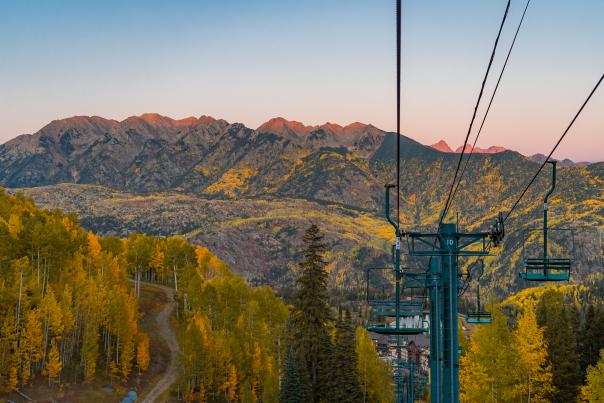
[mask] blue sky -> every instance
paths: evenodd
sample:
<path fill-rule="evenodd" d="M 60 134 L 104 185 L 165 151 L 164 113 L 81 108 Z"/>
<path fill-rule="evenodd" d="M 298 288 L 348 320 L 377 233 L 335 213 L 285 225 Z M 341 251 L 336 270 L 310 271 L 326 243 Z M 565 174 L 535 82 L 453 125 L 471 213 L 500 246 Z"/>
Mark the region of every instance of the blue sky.
<path fill-rule="evenodd" d="M 395 128 L 394 0 L 298 1 L 4 1 L 0 1 L 0 142 L 22 133 L 34 132 L 53 119 L 77 115 L 97 115 L 118 119 L 153 111 L 176 118 L 205 114 L 254 127 L 276 115 L 308 124 L 366 122 L 388 130 Z M 604 70 L 604 0 L 533 0 L 479 145 L 502 145 L 529 154 L 549 150 Z M 462 143 L 506 1 L 485 0 L 433 1 L 403 1 L 403 132 L 421 142 L 430 144 L 442 138 L 455 147 Z M 580 160 L 604 160 L 604 87 L 595 96 L 557 155 Z M 513 1 L 494 69 L 491 89 L 525 3 Z"/>

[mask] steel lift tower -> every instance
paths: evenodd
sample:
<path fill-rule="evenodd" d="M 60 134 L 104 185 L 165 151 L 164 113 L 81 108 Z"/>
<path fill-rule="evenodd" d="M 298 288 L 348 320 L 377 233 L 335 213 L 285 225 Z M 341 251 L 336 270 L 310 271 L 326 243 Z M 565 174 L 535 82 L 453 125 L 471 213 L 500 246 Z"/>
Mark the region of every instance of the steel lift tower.
<path fill-rule="evenodd" d="M 390 190 L 394 185 L 386 185 L 385 206 L 385 214 L 388 221 L 394 228 L 396 236 L 394 251 L 394 298 L 390 297 L 383 300 L 367 300 L 371 308 L 370 318 L 382 318 L 382 323 L 368 323 L 367 331 L 397 337 L 397 366 L 401 365 L 401 351 L 400 336 L 409 336 L 430 332 L 430 374 L 431 402 L 436 403 L 458 403 L 459 399 L 458 293 L 460 276 L 459 257 L 483 257 L 489 255 L 488 250 L 489 246 L 497 246 L 503 238 L 504 234 L 502 214 L 500 214 L 491 232 L 459 232 L 456 224 L 450 223 L 442 224 L 438 232 L 434 233 L 410 232 L 402 232 L 390 215 Z M 429 267 L 426 273 L 414 273 L 401 268 L 401 245 L 403 238 L 407 239 L 410 256 L 430 257 Z M 424 287 L 428 289 L 429 311 L 429 327 L 423 319 L 424 306 L 423 301 L 410 300 L 400 283 L 406 284 L 408 289 Z M 402 393 L 401 382 L 397 380 L 397 401 L 401 403 L 404 399 L 411 403 L 414 398 L 413 382 L 409 382 L 407 393 Z"/>
<path fill-rule="evenodd" d="M 408 238 L 410 255 L 430 257 L 429 272 L 430 326 L 430 374 L 431 402 L 436 403 L 459 403 L 459 379 L 458 302 L 459 280 L 461 276 L 459 265 L 459 257 L 483 257 L 489 254 L 487 248 L 489 243 L 499 243 L 503 236 L 503 228 L 499 219 L 492 232 L 477 232 L 467 233 L 458 231 L 456 224 L 450 223 L 442 224 L 439 233 L 408 232 L 404 234 Z"/>

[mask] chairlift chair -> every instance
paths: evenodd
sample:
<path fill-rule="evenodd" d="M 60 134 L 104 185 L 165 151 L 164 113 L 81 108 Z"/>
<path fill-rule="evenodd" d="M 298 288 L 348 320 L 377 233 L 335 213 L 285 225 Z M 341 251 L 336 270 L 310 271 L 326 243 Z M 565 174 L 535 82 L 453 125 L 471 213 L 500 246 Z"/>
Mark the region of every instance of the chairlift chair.
<path fill-rule="evenodd" d="M 480 264 L 475 270 L 473 274 L 476 278 L 477 284 L 477 290 L 476 294 L 477 298 L 477 307 L 476 311 L 468 311 L 465 316 L 466 322 L 472 324 L 488 324 L 492 323 L 492 317 L 490 313 L 481 309 L 480 290 L 480 279 L 484 273 L 484 263 L 481 258 Z"/>
<path fill-rule="evenodd" d="M 371 308 L 367 325 L 367 330 L 378 334 L 391 335 L 416 335 L 424 333 L 428 331 L 428 324 L 424 317 L 425 313 L 424 304 L 422 300 L 400 300 L 397 313 L 396 300 L 382 300 L 380 301 L 371 301 L 369 304 Z"/>
<path fill-rule="evenodd" d="M 548 232 L 552 230 L 548 226 L 548 199 L 555 189 L 556 183 L 556 171 L 557 161 L 549 160 L 546 162 L 552 165 L 552 185 L 549 191 L 544 198 L 543 219 L 543 250 L 542 257 L 524 257 L 524 269 L 520 273 L 520 277 L 525 280 L 532 281 L 569 281 L 573 259 L 572 257 L 550 257 L 548 254 Z M 556 229 L 559 231 L 570 231 L 574 250 L 574 237 L 572 231 L 568 229 Z M 529 237 L 525 236 L 524 243 L 524 250 L 526 250 Z"/>
<path fill-rule="evenodd" d="M 393 272 L 392 268 L 372 268 L 367 270 L 366 301 L 370 309 L 369 316 L 366 327 L 367 331 L 379 334 L 392 336 L 407 335 L 416 335 L 428 332 L 428 324 L 425 318 L 425 306 L 424 297 L 410 296 L 402 296 L 402 291 L 397 302 L 397 296 L 391 292 L 388 293 L 384 292 L 384 283 L 393 280 L 386 275 Z M 393 289 L 391 281 L 387 288 Z M 403 279 L 404 275 L 399 274 Z"/>

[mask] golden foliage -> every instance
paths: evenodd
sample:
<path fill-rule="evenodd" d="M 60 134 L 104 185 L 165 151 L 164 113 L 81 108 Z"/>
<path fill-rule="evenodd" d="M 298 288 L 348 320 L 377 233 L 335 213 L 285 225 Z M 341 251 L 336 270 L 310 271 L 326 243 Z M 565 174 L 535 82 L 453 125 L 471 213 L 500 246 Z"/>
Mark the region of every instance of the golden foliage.
<path fill-rule="evenodd" d="M 207 193 L 212 194 L 220 193 L 228 197 L 232 197 L 249 189 L 247 182 L 255 173 L 255 170 L 247 168 L 241 168 L 237 169 L 233 168 L 225 172 L 218 181 L 209 186 L 206 190 Z"/>

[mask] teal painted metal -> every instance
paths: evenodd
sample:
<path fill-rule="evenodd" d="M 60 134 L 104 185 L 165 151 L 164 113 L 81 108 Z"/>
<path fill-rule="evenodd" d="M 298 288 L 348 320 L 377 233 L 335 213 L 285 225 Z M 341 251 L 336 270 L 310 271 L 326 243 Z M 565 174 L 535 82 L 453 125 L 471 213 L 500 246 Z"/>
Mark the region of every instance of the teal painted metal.
<path fill-rule="evenodd" d="M 403 283 L 405 289 L 425 289 L 428 287 L 429 277 L 428 273 L 412 271 L 408 270 L 403 270 Z"/>
<path fill-rule="evenodd" d="M 401 336 L 414 335 L 430 331 L 430 374 L 431 402 L 436 403 L 459 403 L 459 372 L 458 307 L 459 273 L 458 260 L 460 256 L 488 256 L 487 240 L 499 242 L 503 237 L 503 222 L 500 215 L 493 231 L 489 232 L 463 233 L 458 232 L 455 224 L 449 223 L 443 224 L 437 233 L 405 232 L 409 245 L 410 256 L 430 256 L 430 264 L 427 274 L 401 270 L 401 230 L 390 216 L 390 189 L 394 186 L 385 185 L 385 213 L 387 220 L 395 230 L 396 242 L 393 253 L 394 296 L 386 299 L 376 299 L 366 298 L 371 310 L 367 326 L 367 331 L 396 337 L 395 393 L 398 403 L 415 397 L 415 382 L 404 382 L 401 372 L 403 362 L 401 354 Z M 430 320 L 427 324 L 423 316 L 425 305 L 424 300 L 402 299 L 402 280 L 409 290 L 428 287 L 430 303 Z M 421 324 L 409 326 L 403 319 L 420 318 Z M 387 320 L 385 324 L 373 326 L 371 321 Z M 369 279 L 366 287 L 369 295 Z M 388 322 L 389 318 L 394 318 L 394 322 Z M 483 320 L 483 315 L 479 315 L 479 319 Z"/>
<path fill-rule="evenodd" d="M 442 283 L 440 270 L 441 268 L 439 259 L 434 258 L 430 260 L 430 266 L 429 270 L 430 276 L 430 287 L 429 291 L 430 301 L 430 381 L 431 401 L 435 403 L 442 403 L 442 372 L 441 345 L 441 322 L 440 318 L 442 314 L 442 302 L 443 300 L 441 282 Z"/>
<path fill-rule="evenodd" d="M 492 323 L 492 318 L 490 313 L 482 310 L 481 308 L 480 289 L 480 280 L 484 272 L 484 262 L 481 258 L 480 265 L 476 273 L 477 289 L 476 293 L 477 299 L 477 310 L 467 312 L 465 318 L 467 323 L 476 324 L 488 324 Z"/>
<path fill-rule="evenodd" d="M 466 314 L 466 321 L 467 323 L 476 324 L 488 324 L 492 323 L 492 317 L 490 313 L 488 312 L 476 312 L 474 313 L 470 313 Z"/>
<path fill-rule="evenodd" d="M 444 297 L 442 322 L 443 332 L 443 392 L 445 401 L 455 403 L 459 402 L 459 368 L 458 319 L 457 292 L 458 294 L 458 274 L 457 255 L 459 238 L 454 235 L 456 231 L 455 224 L 443 224 L 441 228 L 440 245 L 442 270 L 444 279 L 443 286 Z"/>
<path fill-rule="evenodd" d="M 398 216 L 395 224 L 390 215 L 390 189 L 394 187 L 394 185 L 386 185 L 385 190 L 385 214 L 388 221 L 393 227 L 395 231 L 395 256 L 394 260 L 395 288 L 395 332 L 386 334 L 395 334 L 399 336 L 407 333 L 400 333 L 400 300 L 401 296 L 400 289 L 401 276 L 400 255 L 400 236 L 401 238 L 400 228 L 398 224 Z M 401 347 L 401 342 L 400 337 L 397 337 L 396 351 L 397 355 L 397 363 L 399 367 L 402 362 Z M 396 391 L 397 401 L 402 402 L 402 386 L 400 382 L 397 382 L 397 389 Z M 397 193 L 397 199 L 399 197 Z"/>
<path fill-rule="evenodd" d="M 569 281 L 571 273 L 573 258 L 550 258 L 548 255 L 548 238 L 549 234 L 548 221 L 548 200 L 554 191 L 556 186 L 556 171 L 557 163 L 554 159 L 546 162 L 552 165 L 552 182 L 551 187 L 544 199 L 543 206 L 543 253 L 541 258 L 528 258 L 524 259 L 524 270 L 520 273 L 520 277 L 525 280 L 532 281 Z M 574 248 L 574 240 L 573 242 L 573 250 Z"/>
<path fill-rule="evenodd" d="M 411 403 L 415 402 L 415 365 L 414 361 L 412 357 L 408 357 L 409 373 L 407 380 L 408 380 L 407 395 L 407 402 Z M 408 352 L 409 356 L 412 353 Z"/>
<path fill-rule="evenodd" d="M 501 240 L 503 232 L 503 225 L 499 214 L 498 223 L 494 227 L 493 232 L 461 233 L 456 231 L 456 225 L 451 223 L 441 225 L 439 233 L 428 233 L 410 232 L 406 233 L 410 244 L 410 254 L 416 256 L 431 256 L 429 273 L 430 319 L 430 364 L 431 402 L 436 403 L 459 403 L 459 348 L 457 328 L 458 308 L 457 300 L 459 272 L 458 261 L 459 256 L 483 256 L 488 255 L 487 246 L 487 240 L 492 239 Z M 427 248 L 421 249 L 421 245 L 430 246 L 432 250 Z M 469 247 L 474 245 L 482 246 L 477 249 Z"/>

